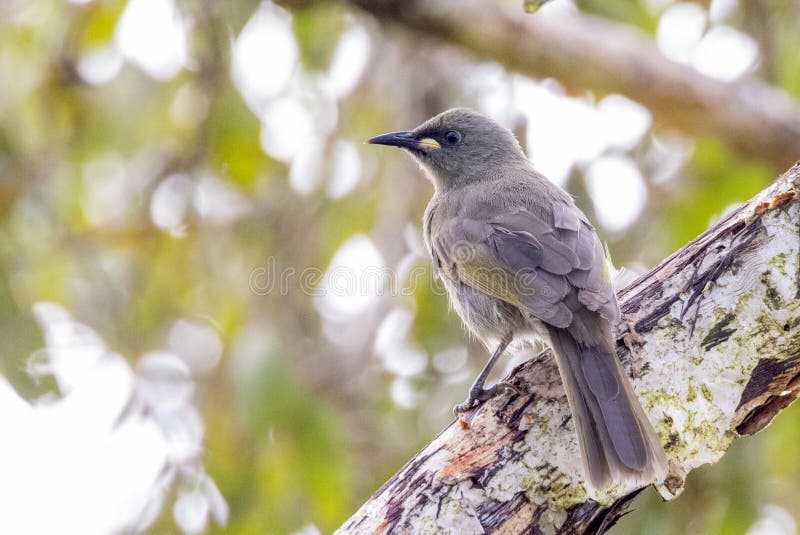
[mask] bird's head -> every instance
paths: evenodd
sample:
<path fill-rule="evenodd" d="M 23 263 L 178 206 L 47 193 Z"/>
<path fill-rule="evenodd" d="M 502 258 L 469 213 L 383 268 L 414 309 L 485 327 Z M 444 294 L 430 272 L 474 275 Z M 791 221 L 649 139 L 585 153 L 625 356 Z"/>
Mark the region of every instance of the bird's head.
<path fill-rule="evenodd" d="M 413 130 L 388 133 L 370 139 L 367 143 L 387 145 L 403 148 L 418 161 L 439 189 L 448 189 L 496 176 L 501 166 L 527 160 L 512 132 L 489 118 L 467 108 L 456 108 L 444 112 L 428 120 Z"/>

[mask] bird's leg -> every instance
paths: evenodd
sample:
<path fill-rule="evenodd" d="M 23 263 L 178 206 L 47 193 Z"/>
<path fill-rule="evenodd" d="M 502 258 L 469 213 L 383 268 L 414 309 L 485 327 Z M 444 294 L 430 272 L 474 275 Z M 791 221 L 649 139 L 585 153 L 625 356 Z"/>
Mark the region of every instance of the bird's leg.
<path fill-rule="evenodd" d="M 482 401 L 490 399 L 502 389 L 509 389 L 516 390 L 511 384 L 503 382 L 498 383 L 488 389 L 484 388 L 484 384 L 491 370 L 503 352 L 512 340 L 512 334 L 510 333 L 501 339 L 499 344 L 478 376 L 470 388 L 468 397 L 465 401 L 455 406 L 453 410 L 456 415 L 470 410 Z"/>

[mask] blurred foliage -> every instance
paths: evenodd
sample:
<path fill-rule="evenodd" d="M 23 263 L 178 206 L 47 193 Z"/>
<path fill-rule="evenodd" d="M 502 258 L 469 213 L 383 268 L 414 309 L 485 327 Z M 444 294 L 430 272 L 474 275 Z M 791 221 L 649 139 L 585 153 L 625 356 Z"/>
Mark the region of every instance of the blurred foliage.
<path fill-rule="evenodd" d="M 627 2 L 623 1 L 607 2 L 600 0 L 580 0 L 576 2 L 582 11 L 605 18 L 635 26 L 649 33 L 655 33 L 658 23 L 660 11 L 649 8 L 646 2 Z"/>
<path fill-rule="evenodd" d="M 373 134 L 410 127 L 451 104 L 478 106 L 476 90 L 461 83 L 473 61 L 447 46 L 420 53 L 413 38 L 385 28 L 337 3 L 294 13 L 290 25 L 301 59 L 283 93 L 315 100 L 313 86 L 331 67 L 343 34 L 356 26 L 369 34 L 369 58 L 357 86 L 332 97 L 323 112 L 312 114 L 312 124 L 334 123 L 307 140 L 320 143 L 322 160 L 310 187 L 302 191 L 288 178 L 300 163 L 268 154 L 263 147 L 263 120 L 231 81 L 232 45 L 254 12 L 275 7 L 250 0 L 177 2 L 188 24 L 189 62 L 174 75 L 161 80 L 150 77 L 127 56 L 119 72 L 99 84 L 85 81 L 80 67 L 94 51 L 114 51 L 119 19 L 128 4 L 125 0 L 98 0 L 86 3 L 11 0 L 0 6 L 0 296 L 0 371 L 27 397 L 35 397 L 53 386 L 35 383 L 25 374 L 26 360 L 43 342 L 29 312 L 33 303 L 50 299 L 64 304 L 122 354 L 139 355 L 163 343 L 169 325 L 178 317 L 203 317 L 214 323 L 227 345 L 223 364 L 203 382 L 200 402 L 206 423 L 207 467 L 231 506 L 231 523 L 215 532 L 234 534 L 290 533 L 310 523 L 329 533 L 450 419 L 450 407 L 464 396 L 468 380 L 484 358 L 483 350 L 468 340 L 440 291 L 422 283 L 411 296 L 383 296 L 337 324 L 295 278 L 287 282 L 287 291 L 264 294 L 252 288 L 252 273 L 272 259 L 277 269 L 327 268 L 342 244 L 357 233 L 368 236 L 388 266 L 402 272 L 416 266 L 430 279 L 427 261 L 419 250 L 420 219 L 431 190 L 414 165 L 398 155 L 359 144 Z M 767 503 L 778 503 L 797 515 L 800 473 L 797 453 L 799 408 L 788 409 L 765 434 L 738 442 L 720 464 L 693 472 L 685 495 L 667 507 L 650 495 L 616 529 L 616 533 L 745 533 Z M 676 136 L 656 126 L 627 154 L 641 165 L 649 196 L 641 217 L 623 231 L 605 234 L 617 265 L 650 266 L 707 228 L 710 221 L 764 187 L 780 171 L 758 161 L 744 161 L 714 139 L 679 138 L 688 151 L 685 163 L 666 181 L 653 180 L 658 171 L 647 163 L 652 136 Z M 765 53 L 757 75 L 800 97 L 799 13 L 794 2 L 756 2 L 770 31 L 751 29 L 746 8 L 737 7 L 727 22 L 752 35 Z M 415 318 L 405 338 L 395 341 L 425 355 L 428 364 L 408 378 L 395 371 L 373 350 L 383 319 L 392 311 L 405 311 Z M 578 0 L 581 10 L 654 33 L 661 13 L 671 2 Z M 154 198 L 176 174 L 188 178 L 191 192 L 177 201 L 178 226 L 169 229 L 154 222 Z M 330 194 L 340 140 L 354 143 L 360 164 L 357 183 L 342 196 Z M 457 374 L 430 362 L 432 354 L 470 344 L 470 360 Z M 233 218 L 213 215 L 232 196 L 248 207 Z M 585 192 L 581 165 L 572 172 L 570 190 Z M 172 520 L 163 513 L 152 533 L 172 532 Z M 593 214 L 592 198 L 582 194 L 578 203 Z M 265 69 L 280 50 L 263 50 Z"/>

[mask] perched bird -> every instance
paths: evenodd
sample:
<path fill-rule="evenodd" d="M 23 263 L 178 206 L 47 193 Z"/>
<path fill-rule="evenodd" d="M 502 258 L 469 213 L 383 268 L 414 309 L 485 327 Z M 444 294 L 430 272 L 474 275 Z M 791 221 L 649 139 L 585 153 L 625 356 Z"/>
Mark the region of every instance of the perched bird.
<path fill-rule="evenodd" d="M 591 223 L 575 204 L 571 196 L 535 170 L 512 133 L 489 118 L 467 108 L 455 108 L 435 116 L 412 131 L 393 132 L 369 139 L 368 143 L 400 147 L 415 158 L 436 188 L 424 216 L 424 234 L 435 272 L 444 283 L 452 305 L 468 329 L 491 351 L 491 356 L 469 391 L 468 399 L 453 409 L 458 413 L 467 411 L 510 385 L 483 386 L 492 366 L 512 341 L 541 340 L 553 349 L 575 424 L 587 483 L 598 492 L 616 484 L 646 484 L 663 480 L 668 470 L 664 451 L 616 356 L 614 329 L 620 314 L 605 260 L 604 249 Z"/>

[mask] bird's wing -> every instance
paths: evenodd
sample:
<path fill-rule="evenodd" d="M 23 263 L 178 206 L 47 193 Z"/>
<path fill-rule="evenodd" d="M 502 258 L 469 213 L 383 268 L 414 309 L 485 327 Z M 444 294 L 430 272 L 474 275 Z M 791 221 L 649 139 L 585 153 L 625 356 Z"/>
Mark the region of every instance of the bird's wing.
<path fill-rule="evenodd" d="M 570 326 L 576 306 L 582 305 L 611 321 L 616 321 L 620 313 L 607 271 L 602 246 L 592 226 L 578 209 L 565 203 L 556 203 L 550 222 L 527 208 L 501 213 L 487 206 L 478 207 L 441 223 L 431 235 L 431 248 L 443 276 L 465 284 L 494 297 L 510 303 L 551 325 L 563 328 Z"/>

